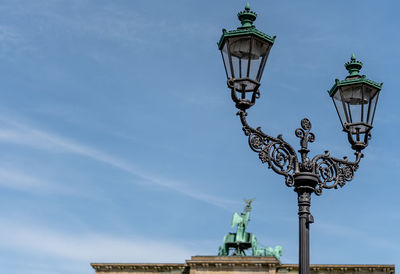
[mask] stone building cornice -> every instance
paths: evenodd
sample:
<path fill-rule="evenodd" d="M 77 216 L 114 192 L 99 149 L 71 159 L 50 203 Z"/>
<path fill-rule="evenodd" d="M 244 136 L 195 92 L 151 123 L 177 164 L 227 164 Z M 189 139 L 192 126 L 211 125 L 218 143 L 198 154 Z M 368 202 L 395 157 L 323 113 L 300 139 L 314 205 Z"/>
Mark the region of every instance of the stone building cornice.
<path fill-rule="evenodd" d="M 366 264 L 311 264 L 309 269 L 313 272 L 334 272 L 338 273 L 351 272 L 380 272 L 395 273 L 395 265 L 391 264 L 392 265 L 384 265 L 378 264 L 380 265 Z M 277 273 L 281 272 L 294 271 L 298 271 L 298 264 L 281 264 L 277 269 Z"/>
<path fill-rule="evenodd" d="M 163 264 L 155 263 L 91 263 L 91 266 L 98 272 L 109 272 L 124 271 L 157 272 L 161 272 L 177 270 L 182 271 L 187 267 L 186 264 L 179 264 L 167 263 Z"/>
<path fill-rule="evenodd" d="M 273 273 L 282 273 L 298 272 L 298 264 L 282 264 L 274 257 L 254 257 L 248 256 L 244 257 L 236 256 L 194 256 L 184 263 L 92 263 L 91 265 L 97 273 L 118 273 L 122 272 L 127 273 L 169 273 L 173 272 L 186 274 L 207 271 L 231 271 L 236 270 L 240 271 L 247 270 L 250 272 L 257 272 L 267 270 L 273 270 Z M 311 264 L 310 269 L 312 273 L 382 273 L 395 274 L 395 265 L 391 264 L 386 265 L 378 264 Z"/>
<path fill-rule="evenodd" d="M 193 256 L 190 260 L 186 260 L 186 265 L 192 268 L 242 268 L 256 268 L 275 267 L 281 264 L 275 257 L 260 257 L 242 256 L 244 257 L 238 256 Z"/>

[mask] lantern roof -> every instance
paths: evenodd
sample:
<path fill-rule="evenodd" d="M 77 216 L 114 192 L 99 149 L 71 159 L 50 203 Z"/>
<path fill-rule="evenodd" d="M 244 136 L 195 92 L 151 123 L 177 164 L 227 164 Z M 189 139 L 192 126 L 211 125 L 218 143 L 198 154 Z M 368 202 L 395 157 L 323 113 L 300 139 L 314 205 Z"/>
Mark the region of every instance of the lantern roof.
<path fill-rule="evenodd" d="M 253 23 L 256 19 L 257 15 L 254 11 L 251 11 L 249 3 L 247 3 L 244 11 L 239 12 L 237 15 L 242 25 L 235 30 L 228 31 L 225 29 L 222 30 L 223 33 L 218 43 L 218 46 L 220 50 L 222 49 L 225 39 L 231 37 L 247 35 L 253 35 L 263 40 L 273 44 L 276 36 L 270 36 L 256 29 Z"/>
<path fill-rule="evenodd" d="M 356 60 L 356 58 L 354 54 L 353 53 L 349 62 L 345 63 L 344 67 L 348 70 L 349 74 L 345 79 L 345 80 L 340 81 L 339 79 L 335 79 L 335 83 L 330 90 L 328 90 L 329 95 L 333 97 L 334 93 L 338 87 L 352 85 L 362 84 L 366 84 L 380 90 L 383 84 L 383 83 L 378 84 L 378 83 L 371 80 L 367 79 L 365 75 L 360 75 L 359 73 L 363 65 L 364 64 L 360 61 Z"/>

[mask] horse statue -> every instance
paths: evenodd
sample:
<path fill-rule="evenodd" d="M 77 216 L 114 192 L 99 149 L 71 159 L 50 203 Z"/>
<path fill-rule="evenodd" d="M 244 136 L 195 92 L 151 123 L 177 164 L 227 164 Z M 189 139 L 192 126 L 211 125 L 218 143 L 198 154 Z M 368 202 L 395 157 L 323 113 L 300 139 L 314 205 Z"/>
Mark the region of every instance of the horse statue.
<path fill-rule="evenodd" d="M 280 246 L 279 245 L 274 248 L 269 247 L 263 248 L 258 248 L 258 243 L 256 237 L 257 236 L 252 235 L 252 256 L 265 256 L 274 257 L 279 260 L 282 255 L 282 247 Z"/>
<path fill-rule="evenodd" d="M 265 256 L 265 249 L 259 248 L 258 247 L 258 243 L 255 235 L 253 235 L 252 238 L 252 256 Z"/>
<path fill-rule="evenodd" d="M 218 256 L 228 256 L 229 254 L 229 248 L 227 248 L 226 241 L 227 236 L 224 236 L 223 242 L 225 243 L 221 246 L 219 246 Z"/>
<path fill-rule="evenodd" d="M 276 245 L 274 249 L 270 247 L 265 248 L 265 256 L 272 256 L 279 260 L 282 255 L 282 247 L 280 245 Z"/>

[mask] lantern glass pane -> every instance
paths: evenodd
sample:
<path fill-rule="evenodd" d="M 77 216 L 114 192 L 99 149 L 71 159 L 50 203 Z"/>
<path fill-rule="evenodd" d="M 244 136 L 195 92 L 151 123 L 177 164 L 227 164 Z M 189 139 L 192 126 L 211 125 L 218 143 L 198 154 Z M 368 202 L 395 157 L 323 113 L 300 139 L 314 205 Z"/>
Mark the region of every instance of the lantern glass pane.
<path fill-rule="evenodd" d="M 250 66 L 250 71 L 249 78 L 254 79 L 259 82 L 261 79 L 262 74 L 268 57 L 269 51 L 272 45 L 264 41 L 261 41 L 257 39 L 253 39 L 252 44 L 252 58 Z"/>
<path fill-rule="evenodd" d="M 343 127 L 344 123 L 348 123 L 350 121 L 347 119 L 347 115 L 345 107 L 342 101 L 341 95 L 339 90 L 337 90 L 332 98 L 336 109 L 340 120 L 342 124 Z"/>
<path fill-rule="evenodd" d="M 235 56 L 231 55 L 230 60 L 231 58 L 232 66 L 232 78 L 240 78 L 239 67 L 239 58 L 238 58 Z"/>
<path fill-rule="evenodd" d="M 345 103 L 349 112 L 350 119 L 352 123 L 357 123 L 362 122 L 361 116 L 362 110 L 362 104 L 358 104 L 356 105 L 348 103 Z"/>
<path fill-rule="evenodd" d="M 368 124 L 368 111 L 370 104 L 370 100 L 369 95 L 371 94 L 371 90 L 368 86 L 364 85 L 363 84 L 362 92 L 363 100 L 364 100 L 367 102 L 362 105 L 362 122 L 364 122 Z"/>
<path fill-rule="evenodd" d="M 344 86 L 340 87 L 338 92 L 333 96 L 334 98 L 335 106 L 337 107 L 339 115 L 343 122 L 352 123 L 364 123 L 370 125 L 372 125 L 373 116 L 378 94 L 378 89 L 365 84 L 359 84 L 357 85 L 352 85 Z M 340 109 L 338 101 L 342 101 L 344 105 L 343 111 Z M 343 114 L 347 115 L 345 121 L 343 118 Z M 340 98 L 338 95 L 340 91 Z M 363 132 L 364 128 L 361 129 Z"/>
<path fill-rule="evenodd" d="M 345 86 L 341 87 L 341 90 L 343 101 L 351 105 L 360 105 L 364 103 L 366 103 L 365 98 L 363 98 L 362 85 L 348 85 L 350 86 Z"/>
<path fill-rule="evenodd" d="M 363 104 L 363 110 L 362 108 L 363 114 L 363 121 L 367 124 L 372 125 L 372 118 L 374 110 L 376 103 L 376 101 L 378 90 L 377 88 L 369 86 L 370 85 L 363 85 L 363 99 L 367 103 Z"/>
<path fill-rule="evenodd" d="M 263 59 L 261 56 L 260 58 L 252 60 L 251 61 L 250 63 L 249 78 L 253 79 L 260 82 L 261 74 L 260 77 L 256 77 L 258 76 L 259 69 L 260 70 Z"/>
<path fill-rule="evenodd" d="M 228 48 L 231 55 L 232 62 L 233 66 L 233 70 L 234 78 L 249 78 L 260 82 L 262 74 L 271 46 L 271 44 L 267 42 L 257 38 L 249 36 L 244 37 L 238 37 L 230 38 Z"/>
<path fill-rule="evenodd" d="M 363 122 L 363 110 L 364 104 L 368 104 L 368 100 L 364 96 L 363 92 L 363 88 L 361 84 L 355 85 L 344 86 L 340 88 L 341 98 L 345 106 L 345 110 L 347 113 L 348 123 L 358 123 Z"/>
<path fill-rule="evenodd" d="M 370 101 L 370 105 L 369 109 L 370 113 L 369 118 L 369 124 L 372 126 L 375 113 L 377 103 L 379 95 L 379 93 L 377 89 Z"/>
<path fill-rule="evenodd" d="M 231 66 L 228 53 L 228 41 L 226 41 L 221 51 L 222 56 L 226 73 L 228 79 L 231 78 L 232 78 Z"/>
<path fill-rule="evenodd" d="M 236 38 L 231 38 L 229 41 L 229 53 L 230 51 L 233 66 L 234 78 L 242 78 L 247 77 L 248 66 L 251 53 L 250 54 L 251 49 L 250 45 L 251 37 L 238 37 Z"/>
<path fill-rule="evenodd" d="M 372 122 L 373 114 L 375 108 L 378 91 L 379 90 L 374 87 L 368 86 L 369 85 L 364 85 L 363 90 L 363 95 L 365 99 L 365 100 L 369 102 L 365 104 L 363 109 L 364 113 L 364 122 L 372 126 Z"/>

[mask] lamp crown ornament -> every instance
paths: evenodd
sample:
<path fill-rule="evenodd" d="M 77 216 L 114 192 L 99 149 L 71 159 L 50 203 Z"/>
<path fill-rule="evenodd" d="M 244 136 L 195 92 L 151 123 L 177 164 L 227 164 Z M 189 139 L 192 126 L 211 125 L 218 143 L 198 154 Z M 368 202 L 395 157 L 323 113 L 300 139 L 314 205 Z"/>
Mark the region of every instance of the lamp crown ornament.
<path fill-rule="evenodd" d="M 359 73 L 363 65 L 364 64 L 360 61 L 356 60 L 354 53 L 353 53 L 349 62 L 345 63 L 345 68 L 348 70 L 349 74 L 347 77 L 347 78 L 358 77 L 356 78 L 361 77 L 359 74 Z"/>
<path fill-rule="evenodd" d="M 245 10 L 240 12 L 237 14 L 238 18 L 241 22 L 242 26 L 238 28 L 249 28 L 254 27 L 253 23 L 256 19 L 257 15 L 254 11 L 251 11 L 250 7 L 250 3 L 249 5 L 248 1 L 245 7 Z"/>

